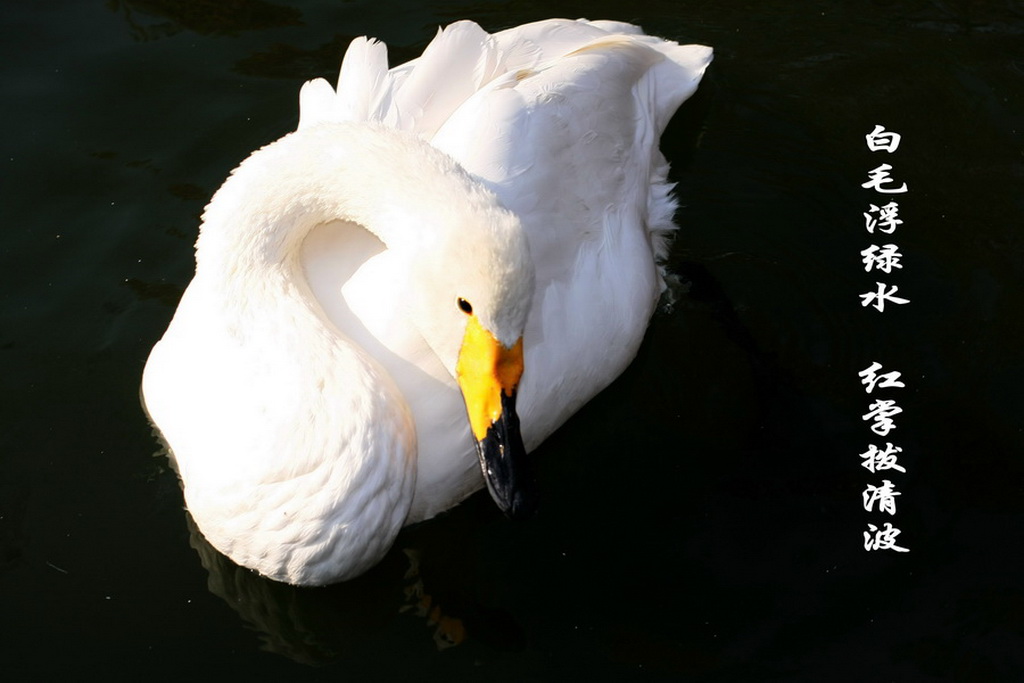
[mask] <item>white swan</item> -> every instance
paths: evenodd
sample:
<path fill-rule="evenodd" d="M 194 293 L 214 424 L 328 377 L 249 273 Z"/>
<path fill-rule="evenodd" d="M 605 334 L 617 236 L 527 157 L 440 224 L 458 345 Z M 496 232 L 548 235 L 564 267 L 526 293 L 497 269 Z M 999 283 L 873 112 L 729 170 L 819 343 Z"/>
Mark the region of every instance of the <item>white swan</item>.
<path fill-rule="evenodd" d="M 337 91 L 319 79 L 301 89 L 299 130 L 252 154 L 226 181 L 206 208 L 197 247 L 197 270 L 165 335 L 153 350 L 142 377 L 145 407 L 175 456 L 189 511 L 211 544 L 238 563 L 290 584 L 320 585 L 352 578 L 379 561 L 403 525 L 429 518 L 465 498 L 487 482 L 498 505 L 512 515 L 530 507 L 529 485 L 519 460 L 625 369 L 634 356 L 663 285 L 657 264 L 675 207 L 657 141 L 674 110 L 696 89 L 712 50 L 655 39 L 624 23 L 550 20 L 489 35 L 472 22 L 458 22 L 438 34 L 419 59 L 388 71 L 384 44 L 357 38 L 345 56 Z"/>

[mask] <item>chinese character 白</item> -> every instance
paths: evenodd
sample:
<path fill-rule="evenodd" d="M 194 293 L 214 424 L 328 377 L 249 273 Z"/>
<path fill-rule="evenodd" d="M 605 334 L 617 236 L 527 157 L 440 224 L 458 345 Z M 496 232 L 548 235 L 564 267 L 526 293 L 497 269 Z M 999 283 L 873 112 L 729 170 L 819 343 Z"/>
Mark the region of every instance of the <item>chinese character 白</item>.
<path fill-rule="evenodd" d="M 873 305 L 880 312 L 884 310 L 884 302 L 889 301 L 895 304 L 904 304 L 909 303 L 909 299 L 894 296 L 898 290 L 897 286 L 892 286 L 887 293 L 885 290 L 885 284 L 880 282 L 876 282 L 877 288 L 877 292 L 870 292 L 858 295 L 862 298 L 862 307 L 866 307 L 871 304 L 872 300 L 876 300 Z"/>
<path fill-rule="evenodd" d="M 904 193 L 909 191 L 905 182 L 899 188 L 883 187 L 883 184 L 896 182 L 889 176 L 889 171 L 892 170 L 892 166 L 888 164 L 883 164 L 869 172 L 871 173 L 868 181 L 861 186 L 867 189 L 873 189 L 880 193 L 887 194 L 891 194 Z"/>
<path fill-rule="evenodd" d="M 877 471 L 890 469 L 905 473 L 906 469 L 897 464 L 897 453 L 902 452 L 902 447 L 894 446 L 891 442 L 887 442 L 885 450 L 881 450 L 874 445 L 870 445 L 867 452 L 860 454 L 861 458 L 866 459 L 860 464 L 873 473 Z"/>
<path fill-rule="evenodd" d="M 902 532 L 898 529 L 893 527 L 892 524 L 887 522 L 881 530 L 876 526 L 869 523 L 868 526 L 869 531 L 864 531 L 864 547 L 866 551 L 877 550 L 893 550 L 899 552 L 909 552 L 909 549 L 901 547 L 895 545 L 895 537 Z"/>
<path fill-rule="evenodd" d="M 892 269 L 897 268 L 902 269 L 902 265 L 900 262 L 902 255 L 895 244 L 886 244 L 881 247 L 873 244 L 861 251 L 862 261 L 864 263 L 866 272 L 870 272 L 872 268 L 887 273 L 891 273 Z"/>
<path fill-rule="evenodd" d="M 893 371 L 888 373 L 878 374 L 876 372 L 884 366 L 876 362 L 872 362 L 871 366 L 858 373 L 858 376 L 862 378 L 862 384 L 866 385 L 866 393 L 870 393 L 874 389 L 876 385 L 880 387 L 905 387 L 905 384 L 899 380 L 901 373 L 897 371 Z"/>
<path fill-rule="evenodd" d="M 868 233 L 872 234 L 877 226 L 881 233 L 892 234 L 898 225 L 903 224 L 902 220 L 898 218 L 899 205 L 896 201 L 891 201 L 880 207 L 873 204 L 869 204 L 869 211 L 863 213 L 865 220 L 865 227 Z M 877 218 L 871 215 L 875 213 L 879 214 Z"/>
<path fill-rule="evenodd" d="M 895 497 L 902 494 L 896 491 L 890 480 L 883 480 L 883 486 L 877 487 L 869 484 L 866 489 L 862 492 L 862 496 L 865 510 L 871 512 L 874 504 L 877 503 L 879 512 L 886 512 L 891 515 L 895 515 L 896 510 L 895 501 Z"/>
<path fill-rule="evenodd" d="M 865 136 L 868 148 L 871 152 L 878 151 L 885 151 L 892 154 L 899 146 L 901 137 L 898 133 L 888 131 L 881 125 L 876 124 L 874 130 Z"/>
<path fill-rule="evenodd" d="M 880 399 L 869 405 L 869 412 L 861 417 L 863 421 L 874 420 L 874 424 L 870 426 L 871 430 L 880 436 L 885 436 L 897 427 L 891 417 L 904 411 L 897 405 L 894 400 L 882 400 Z"/>

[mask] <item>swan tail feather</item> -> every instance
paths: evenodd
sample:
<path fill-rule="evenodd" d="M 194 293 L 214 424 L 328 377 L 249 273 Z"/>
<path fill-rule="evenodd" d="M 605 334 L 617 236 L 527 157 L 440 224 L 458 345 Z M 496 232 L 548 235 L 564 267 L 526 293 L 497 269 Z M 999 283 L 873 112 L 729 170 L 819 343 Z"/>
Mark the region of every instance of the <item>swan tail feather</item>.
<path fill-rule="evenodd" d="M 307 82 L 301 87 L 299 97 L 299 116 L 298 129 L 304 129 L 319 123 L 331 121 L 336 94 L 334 90 L 326 80 L 319 78 Z"/>
<path fill-rule="evenodd" d="M 300 91 L 300 107 L 299 128 L 305 128 L 318 123 L 327 122 L 382 121 L 390 105 L 393 85 L 388 69 L 386 45 L 374 39 L 361 37 L 353 40 L 343 58 L 336 91 L 323 79 L 315 79 L 305 84 Z"/>
<path fill-rule="evenodd" d="M 476 92 L 504 70 L 503 56 L 492 37 L 473 21 L 459 21 L 440 30 L 418 59 L 403 74 L 403 81 L 396 91 L 393 105 L 402 128 L 410 129 L 429 140 L 454 111 Z"/>
<path fill-rule="evenodd" d="M 340 120 L 370 121 L 382 119 L 385 112 L 390 105 L 391 95 L 391 80 L 388 73 L 388 63 L 387 48 L 384 43 L 371 38 L 361 37 L 352 41 L 343 59 L 338 80 L 336 107 Z"/>

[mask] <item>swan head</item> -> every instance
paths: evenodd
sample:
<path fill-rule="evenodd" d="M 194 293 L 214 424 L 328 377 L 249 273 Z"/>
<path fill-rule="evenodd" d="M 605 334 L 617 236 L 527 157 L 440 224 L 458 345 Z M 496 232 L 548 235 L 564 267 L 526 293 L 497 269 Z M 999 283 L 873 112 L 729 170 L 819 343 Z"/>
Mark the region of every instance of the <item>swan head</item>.
<path fill-rule="evenodd" d="M 466 405 L 467 415 L 485 482 L 494 501 L 506 515 L 516 518 L 530 514 L 535 500 L 526 462 L 526 452 L 515 407 L 518 386 L 525 368 L 523 336 L 533 294 L 534 272 L 526 237 L 518 217 L 501 206 L 496 196 L 462 170 L 448 174 L 460 187 L 446 200 L 441 191 L 443 210 L 427 219 L 423 214 L 415 219 L 440 223 L 423 226 L 419 233 L 422 237 L 409 262 L 412 316 L 421 334 L 458 384 Z"/>

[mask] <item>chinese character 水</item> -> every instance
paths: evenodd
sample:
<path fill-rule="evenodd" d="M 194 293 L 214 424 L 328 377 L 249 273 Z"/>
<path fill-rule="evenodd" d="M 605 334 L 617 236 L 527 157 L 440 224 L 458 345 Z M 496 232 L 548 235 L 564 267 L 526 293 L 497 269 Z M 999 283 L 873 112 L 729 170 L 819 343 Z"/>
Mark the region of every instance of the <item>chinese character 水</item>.
<path fill-rule="evenodd" d="M 872 304 L 872 300 L 875 300 L 874 307 L 880 312 L 884 310 L 884 303 L 887 301 L 900 305 L 909 303 L 909 300 L 904 298 L 895 296 L 898 289 L 894 284 L 886 293 L 884 283 L 876 282 L 877 292 L 870 292 L 859 295 L 862 300 L 862 308 Z"/>

